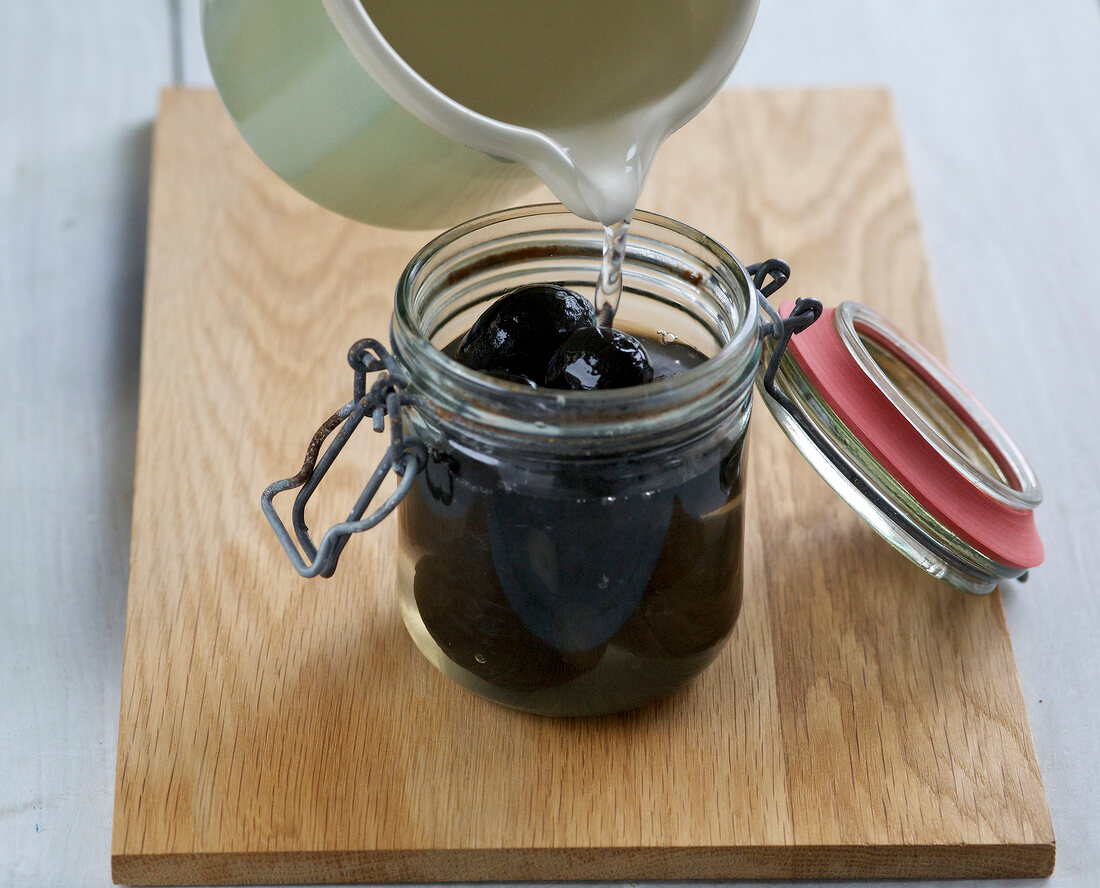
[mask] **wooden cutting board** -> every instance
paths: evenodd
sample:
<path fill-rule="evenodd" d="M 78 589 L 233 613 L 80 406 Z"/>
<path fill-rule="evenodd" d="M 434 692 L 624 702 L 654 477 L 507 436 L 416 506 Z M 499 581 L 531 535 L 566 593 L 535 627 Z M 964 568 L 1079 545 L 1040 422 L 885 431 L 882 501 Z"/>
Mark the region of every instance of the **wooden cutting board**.
<path fill-rule="evenodd" d="M 334 580 L 302 581 L 294 573 L 261 515 L 257 499 L 266 482 L 295 472 L 312 431 L 351 391 L 345 348 L 362 334 L 385 338 L 394 285 L 404 264 L 430 235 L 370 229 L 318 209 L 283 184 L 249 152 L 212 92 L 174 91 L 164 95 L 154 151 L 132 543 L 112 858 L 115 881 L 152 884 L 466 880 L 837 878 L 1042 876 L 1054 867 L 1054 838 L 999 597 L 966 597 L 929 578 L 877 538 L 816 476 L 761 408 L 752 421 L 745 608 L 725 653 L 695 683 L 666 701 L 634 713 L 587 720 L 554 720 L 508 711 L 451 684 L 418 653 L 401 624 L 394 592 L 394 521 L 351 541 Z M 641 205 L 702 228 L 747 262 L 778 254 L 794 266 L 785 297 L 854 298 L 882 311 L 942 355 L 942 339 L 889 95 L 877 90 L 726 92 L 665 147 Z M 352 471 L 326 481 L 333 505 L 349 503 L 361 480 Z M 373 464 L 384 436 L 371 436 L 368 451 L 346 459 L 362 472 Z"/>

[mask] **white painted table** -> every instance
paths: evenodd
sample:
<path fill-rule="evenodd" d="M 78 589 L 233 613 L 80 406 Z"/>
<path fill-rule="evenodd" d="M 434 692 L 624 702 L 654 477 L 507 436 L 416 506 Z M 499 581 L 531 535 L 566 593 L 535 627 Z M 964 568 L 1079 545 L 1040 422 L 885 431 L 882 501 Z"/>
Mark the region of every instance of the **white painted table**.
<path fill-rule="evenodd" d="M 2 0 L 0 11 L 0 522 L 8 563 L 0 578 L 0 886 L 107 886 L 135 435 L 137 373 L 150 134 L 159 86 L 210 83 L 199 43 L 197 1 L 155 0 Z M 1004 586 L 1005 607 L 1058 840 L 1058 864 L 1050 886 L 1092 886 L 1100 877 L 1100 600 L 1093 588 L 1100 565 L 1100 360 L 1100 100 L 1100 12 L 1094 0 L 1045 3 L 1001 0 L 827 0 L 767 0 L 733 82 L 745 85 L 886 84 L 894 93 L 953 365 L 1013 433 L 1036 467 L 1047 495 L 1038 517 L 1048 559 L 1027 584 Z"/>

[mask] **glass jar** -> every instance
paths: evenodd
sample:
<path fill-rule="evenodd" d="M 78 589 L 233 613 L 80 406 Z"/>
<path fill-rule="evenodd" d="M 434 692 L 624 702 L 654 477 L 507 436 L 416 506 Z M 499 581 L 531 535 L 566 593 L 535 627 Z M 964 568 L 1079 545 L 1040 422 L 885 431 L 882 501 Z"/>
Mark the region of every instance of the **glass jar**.
<path fill-rule="evenodd" d="M 760 346 L 755 290 L 743 266 L 721 246 L 684 224 L 642 212 L 632 222 L 616 327 L 662 338 L 672 349 L 687 344 L 711 359 L 693 369 L 645 386 L 594 392 L 535 390 L 475 373 L 445 355 L 443 349 L 463 334 L 492 299 L 520 284 L 554 282 L 586 294 L 594 291 L 604 230 L 552 205 L 511 210 L 476 219 L 433 240 L 413 259 L 399 282 L 392 331 L 394 356 L 409 378 L 404 428 L 426 445 L 428 462 L 399 506 L 398 584 L 403 618 L 415 642 L 432 663 L 460 684 L 503 704 L 543 714 L 578 715 L 627 710 L 668 694 L 697 674 L 716 657 L 738 618 L 742 592 L 744 443 Z"/>
<path fill-rule="evenodd" d="M 687 367 L 641 387 L 582 392 L 534 389 L 472 371 L 448 356 L 488 303 L 520 284 L 556 283 L 586 294 L 594 290 L 604 241 L 602 228 L 573 216 L 558 204 L 505 210 L 470 221 L 435 238 L 412 259 L 399 281 L 391 330 L 392 355 L 375 340 L 360 340 L 348 355 L 355 374 L 354 397 L 317 430 L 298 475 L 270 484 L 261 498 L 266 517 L 302 576 L 331 576 L 349 535 L 371 528 L 396 509 L 399 517 L 398 588 L 403 618 L 414 641 L 433 664 L 467 689 L 512 707 L 552 715 L 588 715 L 630 709 L 667 695 L 704 669 L 720 651 L 738 617 L 742 594 L 744 451 L 754 377 L 783 430 L 816 470 L 882 537 L 925 571 L 965 592 L 988 593 L 1003 579 L 1023 576 L 1044 557 L 1032 513 L 1041 496 L 1031 468 L 1005 432 L 950 371 L 875 312 L 850 302 L 829 310 L 811 298 L 773 308 L 765 299 L 788 278 L 787 264 L 774 259 L 745 268 L 720 245 L 682 223 L 640 211 L 630 226 L 616 327 L 648 339 L 653 362 Z M 349 514 L 314 546 L 304 520 L 305 504 L 358 424 L 369 414 L 380 431 L 389 417 L 393 442 Z M 292 537 L 273 507 L 274 496 L 296 487 Z M 364 518 L 390 469 L 402 477 L 393 495 Z M 366 374 L 385 370 L 369 387 Z"/>

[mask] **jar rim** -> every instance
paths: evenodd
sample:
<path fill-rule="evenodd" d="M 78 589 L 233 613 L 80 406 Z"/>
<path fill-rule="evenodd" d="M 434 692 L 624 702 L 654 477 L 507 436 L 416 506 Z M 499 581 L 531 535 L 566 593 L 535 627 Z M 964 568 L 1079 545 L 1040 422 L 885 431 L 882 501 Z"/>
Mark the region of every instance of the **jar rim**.
<path fill-rule="evenodd" d="M 414 378 L 423 372 L 439 374 L 501 411 L 522 409 L 538 416 L 540 429 L 556 427 L 563 432 L 573 429 L 585 434 L 598 433 L 592 423 L 613 422 L 618 418 L 652 415 L 686 401 L 690 401 L 728 385 L 732 377 L 744 377 L 749 386 L 758 360 L 761 335 L 757 291 L 745 267 L 721 244 L 692 227 L 660 214 L 637 210 L 631 224 L 640 222 L 689 240 L 709 253 L 715 263 L 729 273 L 745 296 L 742 316 L 731 318 L 734 333 L 708 360 L 675 376 L 639 386 L 607 390 L 575 391 L 527 388 L 471 370 L 438 350 L 414 316 L 410 297 L 415 295 L 418 277 L 432 258 L 470 233 L 513 220 L 536 217 L 568 219 L 571 227 L 597 225 L 574 215 L 560 203 L 545 203 L 506 209 L 479 216 L 444 231 L 422 247 L 407 264 L 397 283 L 390 337 L 394 350 Z"/>

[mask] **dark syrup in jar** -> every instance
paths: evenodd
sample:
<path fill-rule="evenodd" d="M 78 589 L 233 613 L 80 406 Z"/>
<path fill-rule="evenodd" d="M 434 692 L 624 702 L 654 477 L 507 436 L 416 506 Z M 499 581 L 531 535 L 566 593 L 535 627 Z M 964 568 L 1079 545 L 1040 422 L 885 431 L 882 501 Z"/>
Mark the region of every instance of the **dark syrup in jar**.
<path fill-rule="evenodd" d="M 535 467 L 540 482 L 516 484 L 514 472 L 453 440 L 429 449 L 429 462 L 400 508 L 401 560 L 404 617 L 416 642 L 442 672 L 482 694 L 512 707 L 551 714 L 599 713 L 628 709 L 667 695 L 711 663 L 738 619 L 742 595 L 743 439 L 718 435 L 712 448 L 695 449 L 672 470 L 655 476 L 645 454 L 633 466 L 622 458 L 606 471 L 586 461 Z M 648 350 L 656 379 L 684 372 L 706 359 L 702 353 L 669 337 L 633 334 Z M 454 356 L 458 342 L 444 350 Z"/>

